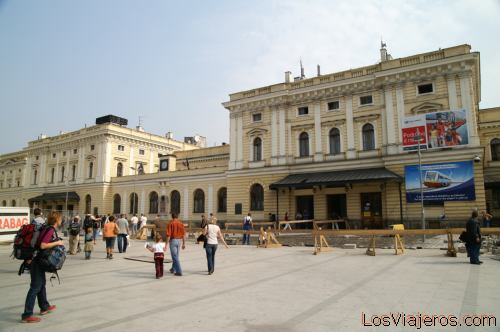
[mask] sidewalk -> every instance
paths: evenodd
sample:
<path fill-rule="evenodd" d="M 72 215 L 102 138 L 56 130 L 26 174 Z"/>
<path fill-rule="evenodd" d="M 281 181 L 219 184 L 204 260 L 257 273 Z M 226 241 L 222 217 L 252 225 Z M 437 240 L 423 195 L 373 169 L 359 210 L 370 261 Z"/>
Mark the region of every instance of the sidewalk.
<path fill-rule="evenodd" d="M 332 252 L 314 256 L 310 247 L 287 247 L 272 249 L 238 246 L 227 249 L 220 246 L 217 252 L 215 273 L 209 277 L 206 272 L 206 260 L 202 246 L 189 243 L 181 255 L 184 277 L 174 277 L 168 273 L 163 279 L 155 280 L 154 265 L 147 262 L 128 260 L 124 257 L 142 257 L 147 261 L 151 256 L 144 248 L 144 241 L 134 241 L 126 254 L 115 253 L 113 260 L 105 260 L 104 243 L 99 241 L 91 261 L 85 261 L 82 253 L 76 256 L 69 256 L 61 274 L 61 285 L 47 283 L 48 299 L 58 307 L 55 312 L 43 317 L 41 324 L 23 324 L 19 322 L 29 284 L 29 275 L 16 276 L 19 262 L 9 258 L 11 246 L 0 246 L 0 273 L 2 280 L 0 287 L 0 331 L 149 331 L 243 331 L 260 332 L 285 331 L 289 332 L 316 331 L 370 331 L 371 327 L 364 327 L 361 322 L 362 313 L 369 315 L 389 312 L 442 314 L 489 313 L 500 319 L 500 293 L 498 289 L 500 263 L 490 255 L 482 256 L 483 266 L 468 265 L 464 253 L 455 258 L 445 257 L 443 251 L 433 249 L 408 251 L 406 255 L 394 256 L 392 250 L 379 249 L 375 257 L 366 256 L 363 249 L 350 250 L 336 249 Z M 457 329 L 423 328 L 422 331 L 444 331 Z M 477 328 L 477 331 L 495 331 L 500 326 L 498 321 L 496 328 Z M 409 327 L 405 329 L 385 328 L 391 330 L 415 330 Z M 170 266 L 165 264 L 166 273 Z"/>

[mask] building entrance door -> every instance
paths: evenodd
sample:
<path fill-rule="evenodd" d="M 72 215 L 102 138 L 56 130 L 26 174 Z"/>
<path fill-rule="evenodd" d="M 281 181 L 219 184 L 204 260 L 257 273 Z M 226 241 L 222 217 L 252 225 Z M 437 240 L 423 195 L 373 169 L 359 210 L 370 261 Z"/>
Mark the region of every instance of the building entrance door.
<path fill-rule="evenodd" d="M 327 210 L 328 214 L 327 218 L 331 220 L 345 219 L 347 217 L 346 194 L 335 194 L 333 195 L 327 195 Z M 338 225 L 341 228 L 345 228 L 345 224 L 343 223 Z"/>
<path fill-rule="evenodd" d="M 304 220 L 309 220 L 314 219 L 314 196 L 310 195 L 306 195 L 308 196 L 296 196 L 296 210 L 295 219 Z M 300 228 L 301 224 L 297 224 L 297 228 Z M 313 226 L 307 225 L 308 228 Z"/>
<path fill-rule="evenodd" d="M 382 201 L 380 192 L 375 192 L 371 193 L 361 193 L 361 212 L 362 228 L 382 228 Z"/>

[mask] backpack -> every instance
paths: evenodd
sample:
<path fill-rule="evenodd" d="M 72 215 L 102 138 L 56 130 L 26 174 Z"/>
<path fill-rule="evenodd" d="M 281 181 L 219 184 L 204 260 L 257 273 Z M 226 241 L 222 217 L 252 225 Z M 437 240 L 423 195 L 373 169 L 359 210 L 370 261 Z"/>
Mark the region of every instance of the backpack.
<path fill-rule="evenodd" d="M 84 221 L 84 229 L 86 230 L 93 227 L 93 222 L 91 218 L 87 217 L 86 217 Z"/>
<path fill-rule="evenodd" d="M 464 231 L 460 234 L 459 239 L 462 242 L 467 242 L 467 236 L 468 236 L 466 231 Z"/>
<path fill-rule="evenodd" d="M 34 222 L 32 222 L 29 224 L 22 225 L 16 234 L 14 239 L 12 256 L 20 260 L 28 260 L 32 259 L 35 254 L 36 246 L 41 230 L 44 226 Z"/>
<path fill-rule="evenodd" d="M 74 236 L 79 235 L 80 231 L 80 224 L 77 222 L 72 222 L 69 227 L 69 233 Z"/>
<path fill-rule="evenodd" d="M 66 252 L 64 246 L 59 245 L 45 250 L 40 250 L 36 256 L 36 260 L 39 265 L 43 271 L 48 272 L 55 273 L 59 279 L 57 271 L 61 269 L 65 261 L 66 257 Z M 39 247 L 41 243 L 41 240 L 46 233 L 51 229 L 54 229 L 54 236 L 51 242 L 61 240 L 58 236 L 57 232 L 54 227 L 50 226 L 45 228 L 41 233 L 40 238 L 37 245 Z"/>

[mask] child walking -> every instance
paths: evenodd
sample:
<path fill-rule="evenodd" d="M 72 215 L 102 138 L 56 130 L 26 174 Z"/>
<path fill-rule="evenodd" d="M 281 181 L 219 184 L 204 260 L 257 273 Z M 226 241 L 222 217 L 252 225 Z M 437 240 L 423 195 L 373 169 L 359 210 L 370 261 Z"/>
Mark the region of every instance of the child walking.
<path fill-rule="evenodd" d="M 163 239 L 160 233 L 157 232 L 155 235 L 155 244 L 147 247 L 150 251 L 154 253 L 154 257 L 156 274 L 156 279 L 159 279 L 163 277 L 163 273 L 164 253 L 165 253 L 167 248 L 165 242 L 163 242 Z"/>
<path fill-rule="evenodd" d="M 93 235 L 92 228 L 88 228 L 87 230 L 86 228 L 86 233 L 84 239 L 84 243 L 85 259 L 88 260 L 91 258 L 91 252 L 93 251 L 94 245 L 94 239 Z"/>

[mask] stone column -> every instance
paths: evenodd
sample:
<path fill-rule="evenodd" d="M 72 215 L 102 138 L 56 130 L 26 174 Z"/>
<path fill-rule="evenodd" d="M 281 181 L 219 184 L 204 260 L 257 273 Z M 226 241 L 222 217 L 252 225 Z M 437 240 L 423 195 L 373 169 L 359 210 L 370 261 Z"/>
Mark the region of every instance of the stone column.
<path fill-rule="evenodd" d="M 278 120 L 278 109 L 273 107 L 271 110 L 271 164 L 273 165 L 277 165 L 279 160 L 278 159 L 278 147 L 279 143 Z"/>
<path fill-rule="evenodd" d="M 64 181 L 66 186 L 68 185 L 71 177 L 70 162 L 70 152 L 68 151 L 66 151 L 66 156 L 65 177 Z"/>
<path fill-rule="evenodd" d="M 184 220 L 188 220 L 189 216 L 189 192 L 188 187 L 184 187 L 182 200 L 183 204 L 183 218 Z"/>
<path fill-rule="evenodd" d="M 154 158 L 155 153 L 151 148 L 150 150 L 149 167 L 149 174 L 154 173 L 154 163 L 155 159 Z"/>
<path fill-rule="evenodd" d="M 396 88 L 396 106 L 398 117 L 398 126 L 397 130 L 399 139 L 398 140 L 399 148 L 399 152 L 403 152 L 402 143 L 402 132 L 403 124 L 405 117 L 404 100 L 403 85 L 398 85 Z"/>
<path fill-rule="evenodd" d="M 469 144 L 473 146 L 480 146 L 479 138 L 477 133 L 476 112 L 472 97 L 473 93 L 472 89 L 472 85 L 470 73 L 465 74 L 460 76 L 460 80 L 461 100 L 462 106 L 466 111 L 467 117 L 467 121 L 469 136 Z"/>
<path fill-rule="evenodd" d="M 82 146 L 79 146 L 78 151 L 79 157 L 78 155 L 77 174 L 77 184 L 83 183 L 84 179 L 85 160 L 84 157 L 84 150 Z"/>
<path fill-rule="evenodd" d="M 397 133 L 396 132 L 395 123 L 398 119 L 397 115 L 395 115 L 393 105 L 393 91 L 392 87 L 386 87 L 384 91 L 385 99 L 385 122 L 386 123 L 382 122 L 382 127 L 385 127 L 385 132 L 387 136 L 387 154 L 397 154 L 398 150 L 396 142 Z"/>
<path fill-rule="evenodd" d="M 236 119 L 234 114 L 230 112 L 230 154 L 229 169 L 234 169 L 236 168 L 236 164 L 235 162 L 237 158 L 236 153 L 237 146 L 236 129 Z"/>
<path fill-rule="evenodd" d="M 279 164 L 286 164 L 286 113 L 286 109 L 284 108 L 280 108 L 279 111 Z M 291 134 L 290 132 L 289 135 Z"/>
<path fill-rule="evenodd" d="M 111 177 L 111 159 L 112 155 L 111 150 L 112 149 L 111 142 L 107 141 L 104 144 L 104 150 L 102 154 L 104 165 L 103 164 L 102 177 L 102 181 L 105 182 L 109 182 Z"/>
<path fill-rule="evenodd" d="M 46 186 L 47 182 L 47 176 L 46 172 L 47 168 L 47 154 L 46 152 L 42 154 L 41 153 L 40 160 L 39 179 L 38 183 L 39 183 L 38 187 L 42 187 Z"/>
<path fill-rule="evenodd" d="M 237 118 L 237 155 L 236 168 L 239 169 L 243 167 L 243 113 L 241 113 Z"/>
<path fill-rule="evenodd" d="M 141 213 L 145 214 L 149 211 L 145 211 L 145 192 L 143 189 L 141 192 L 139 203 L 139 207 L 138 211 L 139 215 Z"/>
<path fill-rule="evenodd" d="M 133 145 L 131 145 L 128 147 L 130 151 L 129 154 L 129 175 L 133 175 L 137 174 L 137 170 L 132 169 L 132 168 L 136 168 L 134 157 L 134 149 L 135 149 Z"/>
<path fill-rule="evenodd" d="M 356 158 L 356 152 L 354 134 L 353 114 L 352 103 L 352 95 L 348 95 L 347 97 L 346 95 L 346 118 L 347 140 L 347 145 L 346 158 L 348 159 L 352 159 Z"/>
<path fill-rule="evenodd" d="M 320 102 L 316 102 L 313 107 L 314 111 L 314 122 L 315 144 L 315 148 L 314 161 L 322 161 L 323 159 L 322 144 L 321 121 L 321 111 Z"/>
<path fill-rule="evenodd" d="M 57 152 L 56 157 L 56 163 L 55 170 L 54 183 L 59 183 L 60 181 L 60 172 L 59 157 L 59 152 Z"/>
<path fill-rule="evenodd" d="M 30 186 L 31 182 L 32 162 L 31 156 L 29 155 L 28 155 L 25 168 L 24 168 L 22 176 L 23 176 L 22 185 L 23 187 L 27 187 Z"/>
<path fill-rule="evenodd" d="M 211 184 L 209 184 L 208 189 L 208 203 L 207 214 L 215 212 L 213 211 L 213 207 L 214 203 L 213 185 Z"/>
<path fill-rule="evenodd" d="M 458 102 L 456 84 L 456 79 L 455 75 L 448 75 L 447 77 L 446 75 L 448 92 L 449 106 L 450 110 L 457 110 L 458 108 Z"/>
<path fill-rule="evenodd" d="M 129 211 L 127 211 L 127 203 L 129 199 L 127 192 L 126 190 L 125 192 L 123 192 L 121 199 L 121 213 L 125 213 L 123 214 L 129 213 Z"/>

